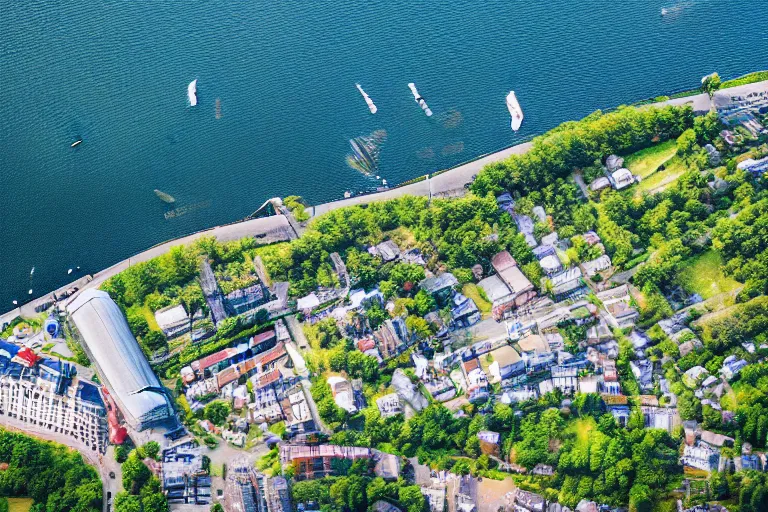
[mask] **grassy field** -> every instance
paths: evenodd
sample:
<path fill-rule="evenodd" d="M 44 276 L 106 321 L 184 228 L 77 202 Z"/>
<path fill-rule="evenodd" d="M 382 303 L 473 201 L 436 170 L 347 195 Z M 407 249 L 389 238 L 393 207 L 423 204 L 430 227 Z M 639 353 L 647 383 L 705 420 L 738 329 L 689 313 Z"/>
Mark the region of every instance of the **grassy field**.
<path fill-rule="evenodd" d="M 705 300 L 716 295 L 732 291 L 739 286 L 739 283 L 733 279 L 724 275 L 722 271 L 723 262 L 720 254 L 713 250 L 710 250 L 693 259 L 689 260 L 680 275 L 680 279 L 683 286 L 686 290 L 692 293 L 699 293 Z"/>
<path fill-rule="evenodd" d="M 467 297 L 473 300 L 484 318 L 490 314 L 492 310 L 492 304 L 486 300 L 477 285 L 470 283 L 466 283 L 462 289 L 462 293 Z"/>
<path fill-rule="evenodd" d="M 687 164 L 679 157 L 675 155 L 666 162 L 664 171 L 656 172 L 642 180 L 640 184 L 635 188 L 636 195 L 640 195 L 644 192 L 655 193 L 659 192 L 671 185 L 685 173 L 688 169 Z"/>
<path fill-rule="evenodd" d="M 675 155 L 677 149 L 675 140 L 670 140 L 665 142 L 636 152 L 625 158 L 624 166 L 634 173 L 644 179 L 652 174 L 657 170 L 659 166 L 665 163 Z"/>
<path fill-rule="evenodd" d="M 136 312 L 140 314 L 144 317 L 147 322 L 150 329 L 156 331 L 160 331 L 160 329 L 153 312 L 148 306 L 144 305 L 135 305 L 130 308 L 131 312 Z"/>
<path fill-rule="evenodd" d="M 731 80 L 727 80 L 723 82 L 721 88 L 728 88 L 748 84 L 766 80 L 768 80 L 768 71 L 760 71 L 752 73 Z"/>
<path fill-rule="evenodd" d="M 28 512 L 33 504 L 33 500 L 30 498 L 17 498 L 7 498 L 9 506 L 9 512 Z"/>
<path fill-rule="evenodd" d="M 584 446 L 588 443 L 590 433 L 597 428 L 596 421 L 590 416 L 578 419 L 567 428 L 567 433 L 575 435 L 577 445 Z"/>

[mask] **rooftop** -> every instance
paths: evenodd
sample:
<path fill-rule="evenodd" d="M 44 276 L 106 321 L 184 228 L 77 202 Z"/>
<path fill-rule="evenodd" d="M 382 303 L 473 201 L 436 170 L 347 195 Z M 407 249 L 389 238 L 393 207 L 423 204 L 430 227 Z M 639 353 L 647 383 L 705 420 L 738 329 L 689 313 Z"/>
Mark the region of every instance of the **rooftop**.
<path fill-rule="evenodd" d="M 118 306 L 107 293 L 99 290 L 90 289 L 81 293 L 73 302 L 68 305 L 67 310 L 82 337 L 86 351 L 97 368 L 99 373 L 129 424 L 140 430 L 152 424 L 173 418 L 173 407 L 132 333 L 122 312 Z"/>

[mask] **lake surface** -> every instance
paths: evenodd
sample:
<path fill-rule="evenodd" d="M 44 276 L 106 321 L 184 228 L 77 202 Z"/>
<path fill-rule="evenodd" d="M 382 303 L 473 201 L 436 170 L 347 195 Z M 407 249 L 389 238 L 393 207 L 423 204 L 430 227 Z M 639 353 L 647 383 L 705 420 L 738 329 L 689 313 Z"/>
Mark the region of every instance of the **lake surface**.
<path fill-rule="evenodd" d="M 716 70 L 726 78 L 768 67 L 768 11 L 765 0 L 703 0 L 678 3 L 659 0 L 570 0 L 526 1 L 510 0 L 415 2 L 410 0 L 239 2 L 69 2 L 7 2 L 0 16 L 0 240 L 0 311 L 10 308 L 12 298 L 26 299 L 31 285 L 36 297 L 71 280 L 66 269 L 77 266 L 92 273 L 164 240 L 245 217 L 270 197 L 300 194 L 313 204 L 340 198 L 345 190 L 360 191 L 378 184 L 346 165 L 350 139 L 384 129 L 388 138 L 381 148 L 379 174 L 392 185 L 497 150 L 595 110 L 695 86 L 702 75 Z M 513 134 L 503 98 L 513 88 L 526 115 L 521 131 Z M 185 214 L 166 220 L 169 207 L 154 195 L 154 188 L 172 195 Z M 414 82 L 435 114 L 428 119 L 414 101 L 407 82 Z M 355 85 L 358 81 L 380 109 L 371 116 Z M 198 78 L 198 106 L 188 107 L 186 86 Z M 679 6 L 677 13 L 662 18 L 660 7 Z M 32 283 L 28 271 L 36 266 Z"/>

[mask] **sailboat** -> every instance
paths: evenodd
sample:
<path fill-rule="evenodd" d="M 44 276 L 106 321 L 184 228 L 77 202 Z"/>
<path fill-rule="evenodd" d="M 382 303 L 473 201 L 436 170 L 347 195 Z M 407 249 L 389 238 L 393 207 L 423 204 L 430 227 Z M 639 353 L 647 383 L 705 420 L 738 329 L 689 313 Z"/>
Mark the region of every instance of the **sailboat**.
<path fill-rule="evenodd" d="M 196 90 L 197 78 L 188 84 L 188 99 L 191 106 L 197 106 L 197 95 Z"/>
<path fill-rule="evenodd" d="M 369 96 L 362 88 L 360 84 L 356 84 L 356 86 L 359 91 L 363 97 L 365 101 L 368 106 L 371 113 L 374 114 L 377 112 L 377 107 Z"/>
<path fill-rule="evenodd" d="M 510 91 L 506 98 L 506 102 L 509 112 L 511 116 L 511 127 L 514 131 L 518 131 L 523 121 L 524 117 L 522 110 L 518 102 L 514 91 Z"/>
<path fill-rule="evenodd" d="M 409 83 L 408 86 L 414 96 L 414 98 L 417 103 L 422 109 L 428 117 L 432 116 L 432 112 L 424 99 L 419 93 L 414 83 Z"/>

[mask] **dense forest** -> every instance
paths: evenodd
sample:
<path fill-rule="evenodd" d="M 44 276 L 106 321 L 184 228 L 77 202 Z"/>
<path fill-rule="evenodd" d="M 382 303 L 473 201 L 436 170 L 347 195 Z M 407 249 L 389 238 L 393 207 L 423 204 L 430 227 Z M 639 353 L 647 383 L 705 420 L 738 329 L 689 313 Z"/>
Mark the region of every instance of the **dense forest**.
<path fill-rule="evenodd" d="M 100 512 L 102 508 L 102 483 L 96 470 L 85 462 L 79 453 L 58 444 L 40 440 L 21 434 L 0 429 L 0 496 L 7 497 L 31 497 L 34 501 L 31 512 Z"/>

